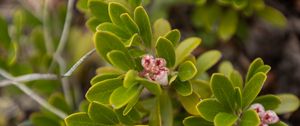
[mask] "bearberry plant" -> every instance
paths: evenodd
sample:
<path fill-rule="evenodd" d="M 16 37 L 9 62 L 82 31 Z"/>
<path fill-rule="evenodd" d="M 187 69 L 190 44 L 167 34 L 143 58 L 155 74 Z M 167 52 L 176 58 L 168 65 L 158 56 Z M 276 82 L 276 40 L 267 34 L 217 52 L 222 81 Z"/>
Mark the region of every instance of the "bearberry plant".
<path fill-rule="evenodd" d="M 92 14 L 87 23 L 87 24 L 94 33 L 94 44 L 98 53 L 108 64 L 97 69 L 97 75 L 90 81 L 91 85 L 85 96 L 88 102 L 85 109 L 81 112 L 75 113 L 68 116 L 65 120 L 66 126 L 134 125 L 171 126 L 175 125 L 198 126 L 208 126 L 212 125 L 221 126 L 248 126 L 285 125 L 279 118 L 275 112 L 280 112 L 281 98 L 275 95 L 266 95 L 257 97 L 267 77 L 266 75 L 270 69 L 270 66 L 264 64 L 260 58 L 256 59 L 250 66 L 244 83 L 243 78 L 238 71 L 234 70 L 229 62 L 225 62 L 220 65 L 220 69 L 221 73 L 214 73 L 211 78 L 206 71 L 217 63 L 221 57 L 221 53 L 215 50 L 209 51 L 196 58 L 192 53 L 201 43 L 201 39 L 196 37 L 187 38 L 181 41 L 181 34 L 177 29 L 172 30 L 168 21 L 161 19 L 156 20 L 152 26 L 147 13 L 141 5 L 141 1 L 137 0 L 133 0 L 117 2 L 93 0 L 89 0 L 87 5 L 89 9 L 85 12 Z M 283 110 L 279 114 L 296 110 Z"/>

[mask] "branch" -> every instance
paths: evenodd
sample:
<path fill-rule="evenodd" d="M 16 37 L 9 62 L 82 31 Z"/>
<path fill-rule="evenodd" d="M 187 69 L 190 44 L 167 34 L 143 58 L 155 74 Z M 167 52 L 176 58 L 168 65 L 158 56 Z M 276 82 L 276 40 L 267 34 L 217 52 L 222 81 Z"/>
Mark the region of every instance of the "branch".
<path fill-rule="evenodd" d="M 66 71 L 66 73 L 62 75 L 62 77 L 66 77 L 71 76 L 71 75 L 79 66 L 81 64 L 89 57 L 97 50 L 95 48 L 93 49 L 88 52 L 77 61 L 68 71 L 67 73 Z"/>
<path fill-rule="evenodd" d="M 62 34 L 60 38 L 59 44 L 53 56 L 54 60 L 52 60 L 51 66 L 53 66 L 55 59 L 58 64 L 59 64 L 60 74 L 64 74 L 66 70 L 66 65 L 64 60 L 61 55 L 62 52 L 66 44 L 70 29 L 72 16 L 73 6 L 75 2 L 75 0 L 69 0 L 68 2 L 66 16 L 63 29 Z M 70 90 L 70 85 L 67 79 L 65 78 L 61 78 L 62 85 L 64 94 L 67 102 L 70 105 L 72 105 L 72 98 Z"/>
<path fill-rule="evenodd" d="M 49 26 L 49 21 L 48 6 L 49 0 L 44 0 L 43 3 L 43 16 L 42 20 L 43 24 L 43 32 L 45 44 L 47 51 L 47 52 L 50 56 L 54 51 L 54 48 L 52 43 L 52 39 L 50 34 L 49 31 L 50 31 Z"/>
<path fill-rule="evenodd" d="M 49 104 L 42 98 L 36 94 L 29 88 L 26 85 L 22 83 L 20 83 L 13 79 L 15 78 L 3 70 L 1 68 L 0 71 L 0 75 L 1 75 L 5 78 L 10 80 L 11 84 L 15 85 L 17 87 L 30 97 L 38 103 L 43 107 L 51 112 L 55 114 L 62 119 L 64 119 L 67 115 L 65 113 Z"/>
<path fill-rule="evenodd" d="M 17 77 L 14 78 L 14 81 L 19 82 L 25 82 L 37 80 L 56 80 L 59 78 L 56 75 L 52 74 L 41 74 L 35 73 L 33 74 L 29 74 Z M 1 81 L 0 82 L 0 87 L 6 86 L 10 84 L 11 84 L 11 80 L 9 79 Z"/>

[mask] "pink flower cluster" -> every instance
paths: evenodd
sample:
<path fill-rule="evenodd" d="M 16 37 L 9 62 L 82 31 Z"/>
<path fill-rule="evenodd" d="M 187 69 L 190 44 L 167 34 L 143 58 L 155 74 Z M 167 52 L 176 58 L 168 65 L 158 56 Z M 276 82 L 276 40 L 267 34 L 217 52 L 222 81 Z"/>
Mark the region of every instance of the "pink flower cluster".
<path fill-rule="evenodd" d="M 264 107 L 260 104 L 258 103 L 254 103 L 256 104 L 252 104 L 250 107 L 250 109 L 255 110 L 258 114 L 260 118 L 261 122 L 260 126 L 268 126 L 268 124 L 274 124 L 278 122 L 279 121 L 279 117 L 277 115 L 274 111 L 270 110 L 265 111 Z"/>
<path fill-rule="evenodd" d="M 163 85 L 167 85 L 168 83 L 168 75 L 169 71 L 167 67 L 166 66 L 166 60 L 162 58 L 154 58 L 153 56 L 149 55 L 144 55 L 141 61 L 141 63 L 144 69 L 141 73 L 140 71 L 140 76 L 147 78 L 148 80 L 155 81 Z"/>

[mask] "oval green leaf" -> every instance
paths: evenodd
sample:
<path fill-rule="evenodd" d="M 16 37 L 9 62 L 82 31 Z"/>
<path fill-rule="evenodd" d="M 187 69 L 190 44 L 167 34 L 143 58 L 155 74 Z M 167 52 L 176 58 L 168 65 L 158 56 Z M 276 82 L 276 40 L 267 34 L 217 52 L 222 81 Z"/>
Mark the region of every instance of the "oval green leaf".
<path fill-rule="evenodd" d="M 220 52 L 216 50 L 212 50 L 208 51 L 204 53 L 199 57 L 198 56 L 196 66 L 198 71 L 196 77 L 199 77 L 200 76 L 206 71 L 214 65 L 220 60 L 221 56 L 222 56 Z"/>
<path fill-rule="evenodd" d="M 274 110 L 276 113 L 280 114 L 293 112 L 297 110 L 299 108 L 300 102 L 297 96 L 290 94 L 281 94 L 277 95 L 281 101 L 281 103 L 278 108 Z"/>
<path fill-rule="evenodd" d="M 111 64 L 116 67 L 125 71 L 132 69 L 135 69 L 135 63 L 132 58 L 128 55 L 127 56 L 124 52 L 117 50 L 113 50 L 108 53 L 107 52 L 107 56 Z"/>
<path fill-rule="evenodd" d="M 183 120 L 183 122 L 184 126 L 214 126 L 213 123 L 208 121 L 204 119 L 199 116 L 190 116 L 186 118 Z"/>
<path fill-rule="evenodd" d="M 242 101 L 242 105 L 243 103 L 242 107 L 245 107 L 251 104 L 256 97 L 259 93 L 266 79 L 267 78 L 265 74 L 261 72 L 260 72 L 256 74 L 248 81 L 250 82 L 247 82 L 244 88 L 242 95 L 243 96 Z"/>
<path fill-rule="evenodd" d="M 237 121 L 238 117 L 239 116 L 235 116 L 237 115 L 222 112 L 220 113 L 219 113 L 215 116 L 214 121 L 214 125 L 217 126 L 231 126 Z"/>
<path fill-rule="evenodd" d="M 114 78 L 116 79 L 108 79 L 104 81 L 97 83 L 91 87 L 90 87 L 85 96 L 90 102 L 95 101 L 105 104 L 108 104 L 109 102 L 109 98 L 112 92 L 119 87 L 123 85 L 122 79 L 118 78 Z"/>
<path fill-rule="evenodd" d="M 152 31 L 150 22 L 149 17 L 145 10 L 142 6 L 138 6 L 140 7 L 135 8 L 134 13 L 134 19 L 140 30 L 140 34 L 142 39 L 143 39 L 144 45 L 149 48 L 153 47 L 152 46 Z"/>
<path fill-rule="evenodd" d="M 224 104 L 222 104 L 215 99 L 211 98 L 208 99 L 205 99 L 201 101 L 198 103 L 197 108 L 201 116 L 205 119 L 211 122 L 213 122 L 214 119 L 217 114 L 221 112 L 226 112 L 229 110 L 227 109 L 222 105 Z"/>
<path fill-rule="evenodd" d="M 178 71 L 178 75 L 181 81 L 186 81 L 192 79 L 197 73 L 197 69 L 195 65 L 190 61 L 187 61 L 179 65 Z"/>
<path fill-rule="evenodd" d="M 103 31 L 98 31 L 94 36 L 95 47 L 96 47 L 98 53 L 108 62 L 107 53 L 113 50 L 119 50 L 123 52 L 127 52 L 127 50 L 124 45 L 122 41 L 121 41 L 119 37 L 118 37 L 112 33 Z"/>
<path fill-rule="evenodd" d="M 193 50 L 197 48 L 200 44 L 201 43 L 201 39 L 196 37 L 190 37 L 192 38 L 188 38 L 182 41 L 177 47 L 175 51 L 176 57 L 176 62 L 174 66 L 175 67 L 181 63 L 191 54 Z"/>
<path fill-rule="evenodd" d="M 232 109 L 233 111 L 235 104 L 234 106 L 235 100 L 235 91 L 233 86 L 230 80 L 225 76 L 222 74 L 216 73 L 214 74 L 213 74 L 210 82 L 212 90 L 212 91 L 214 95 L 218 100 L 219 101 L 226 106 Z"/>
<path fill-rule="evenodd" d="M 174 29 L 174 30 L 169 31 L 164 37 L 172 42 L 173 46 L 176 46 L 180 40 L 181 36 L 181 34 L 179 30 L 178 29 Z"/>
<path fill-rule="evenodd" d="M 113 91 L 110 97 L 110 104 L 115 107 L 114 108 L 118 109 L 124 106 L 133 98 L 139 93 L 142 88 L 140 85 L 134 85 L 128 88 L 126 88 L 122 86 Z"/>
<path fill-rule="evenodd" d="M 110 108 L 102 104 L 95 102 L 91 102 L 88 109 L 88 115 L 91 119 L 92 120 L 95 122 L 96 122 L 108 125 L 118 124 L 119 122 L 118 118 L 115 112 Z"/>
<path fill-rule="evenodd" d="M 245 111 L 242 115 L 240 125 L 241 126 L 259 126 L 260 124 L 260 119 L 256 112 L 257 111 L 252 110 L 249 110 Z"/>
<path fill-rule="evenodd" d="M 172 67 L 175 63 L 176 58 L 175 54 L 175 50 L 172 44 L 168 39 L 161 37 L 160 37 L 157 42 L 156 45 L 156 50 L 158 57 L 163 58 L 167 61 L 167 67 Z"/>
<path fill-rule="evenodd" d="M 120 17 L 127 29 L 129 31 L 132 33 L 139 33 L 139 29 L 138 26 L 130 16 L 128 13 L 124 13 L 120 15 Z"/>

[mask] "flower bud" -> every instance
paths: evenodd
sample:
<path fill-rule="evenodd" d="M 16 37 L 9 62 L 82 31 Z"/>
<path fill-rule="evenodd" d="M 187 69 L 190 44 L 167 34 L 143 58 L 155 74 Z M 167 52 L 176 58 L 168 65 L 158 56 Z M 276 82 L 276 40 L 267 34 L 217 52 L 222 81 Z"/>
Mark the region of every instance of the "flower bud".
<path fill-rule="evenodd" d="M 144 70 L 148 71 L 152 69 L 152 68 L 155 64 L 155 60 L 153 56 L 149 55 L 144 55 L 141 61 L 142 67 L 143 65 Z"/>
<path fill-rule="evenodd" d="M 264 113 L 261 118 L 261 122 L 265 124 L 273 124 L 278 122 L 279 120 L 279 118 L 275 112 L 271 110 L 269 110 L 265 112 Z"/>
<path fill-rule="evenodd" d="M 255 110 L 258 114 L 260 117 L 264 114 L 265 110 L 263 106 L 261 104 L 257 103 L 253 104 L 250 106 L 250 109 Z"/>

